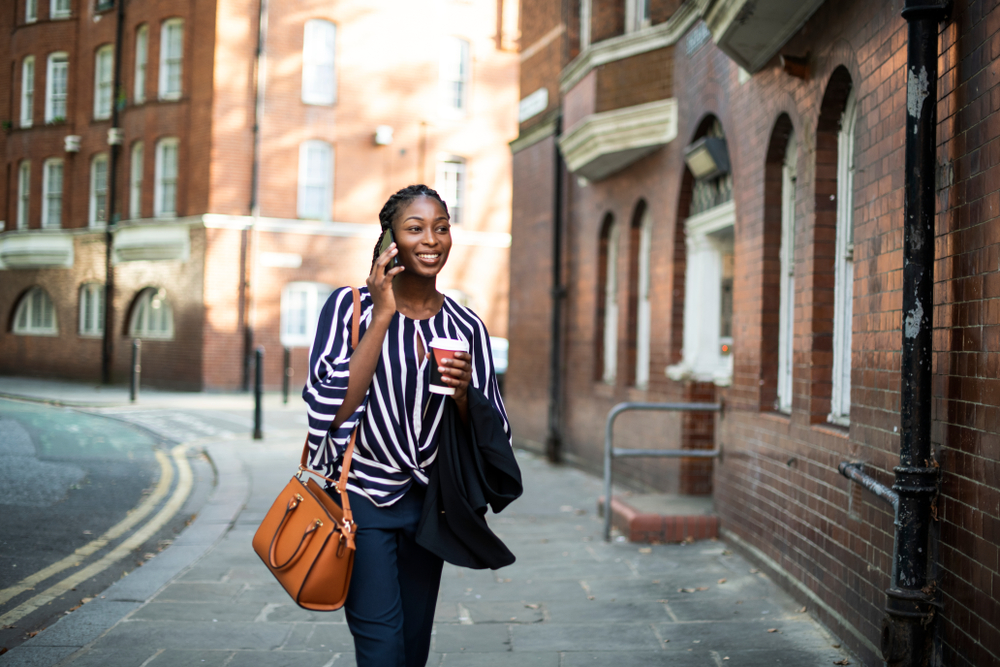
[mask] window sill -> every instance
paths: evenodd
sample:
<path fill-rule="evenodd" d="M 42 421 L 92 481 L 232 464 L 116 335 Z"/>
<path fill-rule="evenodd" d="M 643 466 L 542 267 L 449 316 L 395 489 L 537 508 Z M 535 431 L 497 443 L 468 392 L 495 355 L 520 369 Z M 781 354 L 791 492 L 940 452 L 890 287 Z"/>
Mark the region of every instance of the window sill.
<path fill-rule="evenodd" d="M 811 424 L 811 430 L 840 438 L 847 439 L 849 436 L 849 429 L 847 426 L 843 426 L 831 424 Z"/>
<path fill-rule="evenodd" d="M 90 340 L 101 340 L 103 337 L 103 332 L 91 333 L 86 333 L 80 332 L 77 337 Z"/>
<path fill-rule="evenodd" d="M 18 331 L 13 331 L 14 335 L 21 336 L 28 336 L 47 337 L 54 338 L 59 336 L 58 331 Z"/>
<path fill-rule="evenodd" d="M 301 101 L 303 105 L 311 106 L 332 107 L 336 105 L 336 99 L 329 101 L 318 101 L 302 99 Z"/>
<path fill-rule="evenodd" d="M 158 100 L 162 102 L 174 102 L 179 101 L 183 98 L 181 93 L 169 93 L 171 94 L 166 94 L 159 97 Z"/>

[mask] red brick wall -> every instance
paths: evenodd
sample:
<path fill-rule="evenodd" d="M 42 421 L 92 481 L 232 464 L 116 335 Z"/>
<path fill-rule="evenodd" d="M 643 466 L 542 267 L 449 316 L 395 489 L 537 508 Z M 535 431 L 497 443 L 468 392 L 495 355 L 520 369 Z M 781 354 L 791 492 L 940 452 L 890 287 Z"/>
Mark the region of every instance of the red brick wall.
<path fill-rule="evenodd" d="M 596 111 L 599 112 L 623 108 L 665 99 L 672 97 L 673 47 L 666 47 L 606 64 L 596 68 L 597 82 L 597 98 Z"/>

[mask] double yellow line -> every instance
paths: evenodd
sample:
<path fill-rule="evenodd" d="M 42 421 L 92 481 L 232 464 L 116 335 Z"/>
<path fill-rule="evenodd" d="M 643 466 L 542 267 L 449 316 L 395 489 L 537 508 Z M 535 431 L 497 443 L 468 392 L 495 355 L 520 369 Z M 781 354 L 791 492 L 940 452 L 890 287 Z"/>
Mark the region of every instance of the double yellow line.
<path fill-rule="evenodd" d="M 160 511 L 147 523 L 100 559 L 49 587 L 0 617 L 0 625 L 9 625 L 56 599 L 89 578 L 95 576 L 126 556 L 153 536 L 181 509 L 191 490 L 193 483 L 193 475 L 186 455 L 187 445 L 179 445 L 170 450 L 177 469 L 178 482 L 174 492 Z M 153 492 L 125 518 L 98 538 L 79 548 L 63 559 L 31 575 L 13 586 L 0 591 L 0 605 L 69 568 L 79 566 L 81 562 L 133 528 L 154 510 L 168 493 L 173 483 L 174 469 L 169 458 L 157 449 L 154 453 L 161 468 L 161 476 Z"/>

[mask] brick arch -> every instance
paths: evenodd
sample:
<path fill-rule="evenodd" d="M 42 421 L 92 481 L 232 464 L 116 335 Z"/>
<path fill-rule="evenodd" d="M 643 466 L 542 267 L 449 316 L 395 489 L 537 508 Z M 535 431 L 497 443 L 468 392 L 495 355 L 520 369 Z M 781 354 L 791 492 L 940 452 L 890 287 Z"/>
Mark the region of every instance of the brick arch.
<path fill-rule="evenodd" d="M 633 386 L 636 382 L 636 370 L 638 347 L 638 332 L 639 306 L 640 251 L 643 219 L 648 209 L 648 205 L 645 199 L 640 199 L 634 207 L 628 234 L 627 310 L 626 317 L 625 360 L 624 378 L 626 386 Z"/>
<path fill-rule="evenodd" d="M 604 333 L 606 313 L 605 307 L 610 238 L 615 222 L 614 215 L 610 212 L 606 212 L 601 223 L 598 245 L 597 277 L 595 307 L 594 352 L 594 364 L 593 377 L 594 381 L 599 382 L 603 379 L 604 361 Z"/>
<path fill-rule="evenodd" d="M 808 345 L 809 365 L 812 371 L 805 391 L 793 391 L 795 395 L 805 394 L 809 401 L 809 418 L 811 423 L 825 423 L 831 408 L 833 357 L 833 327 L 836 232 L 837 228 L 838 158 L 838 136 L 841 126 L 841 119 L 853 86 L 853 80 L 846 66 L 838 66 L 831 75 L 821 102 L 815 139 L 814 203 L 811 246 L 809 250 L 809 283 L 803 287 L 811 292 L 807 300 L 811 311 L 806 319 L 811 325 Z"/>
<path fill-rule="evenodd" d="M 173 308 L 173 300 L 170 296 L 168 291 L 161 287 L 154 285 L 147 285 L 135 291 L 134 295 L 130 301 L 121 325 L 121 333 L 126 338 L 131 337 L 131 327 L 133 318 L 137 307 L 141 298 L 148 293 L 152 292 L 163 291 L 166 295 L 166 302 L 171 309 Z"/>
<path fill-rule="evenodd" d="M 788 113 L 782 113 L 774 123 L 765 156 L 764 173 L 763 244 L 763 270 L 760 275 L 762 296 L 761 303 L 761 347 L 760 352 L 761 366 L 759 404 L 760 410 L 773 410 L 777 400 L 778 353 L 780 298 L 780 253 L 782 237 L 782 185 L 784 160 L 789 141 L 795 130 Z"/>

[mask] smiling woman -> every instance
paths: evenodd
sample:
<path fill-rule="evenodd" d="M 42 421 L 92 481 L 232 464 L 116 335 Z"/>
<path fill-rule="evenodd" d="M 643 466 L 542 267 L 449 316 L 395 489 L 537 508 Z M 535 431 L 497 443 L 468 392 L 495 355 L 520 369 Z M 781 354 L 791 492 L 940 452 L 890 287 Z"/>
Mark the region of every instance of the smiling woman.
<path fill-rule="evenodd" d="M 382 229 L 365 287 L 360 288 L 360 339 L 355 350 L 351 345 L 351 321 L 355 306 L 350 288 L 336 289 L 323 307 L 310 357 L 310 373 L 303 395 L 308 405 L 310 468 L 336 479 L 352 432 L 357 431 L 347 488 L 355 522 L 357 554 L 345 608 L 359 666 L 424 665 L 427 657 L 443 560 L 416 537 L 438 454 L 439 435 L 453 413 L 468 428 L 475 428 L 476 416 L 470 414 L 470 401 L 478 401 L 501 426 L 495 429 L 510 443 L 510 429 L 498 390 L 486 327 L 473 312 L 437 290 L 436 281 L 452 250 L 451 225 L 447 206 L 437 192 L 421 184 L 399 190 L 387 201 L 379 215 Z M 434 338 L 450 339 L 460 351 L 437 367 L 448 395 L 432 391 L 430 345 Z"/>

